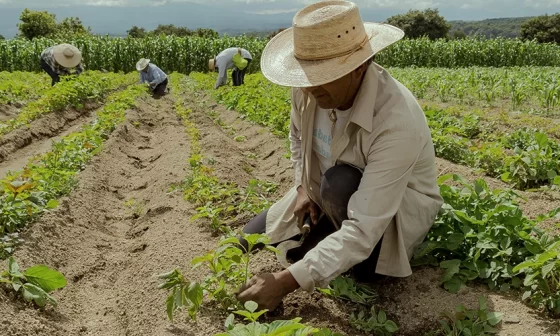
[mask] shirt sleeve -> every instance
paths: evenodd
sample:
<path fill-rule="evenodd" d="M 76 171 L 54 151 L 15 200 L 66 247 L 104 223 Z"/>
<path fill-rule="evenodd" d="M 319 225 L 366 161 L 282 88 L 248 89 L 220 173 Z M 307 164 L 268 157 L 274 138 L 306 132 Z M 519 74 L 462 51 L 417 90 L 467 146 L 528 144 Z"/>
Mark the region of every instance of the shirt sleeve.
<path fill-rule="evenodd" d="M 81 62 L 76 68 L 76 74 L 81 74 L 84 70 L 83 64 Z"/>
<path fill-rule="evenodd" d="M 405 193 L 414 166 L 421 152 L 421 137 L 413 130 L 398 130 L 382 134 L 371 147 L 367 157 L 368 159 L 358 190 L 351 196 L 348 206 L 348 219 L 343 222 L 340 229 L 323 240 L 300 261 L 292 265 L 288 269 L 302 288 L 307 291 L 313 291 L 315 287 L 326 287 L 332 279 L 345 272 L 355 265 L 367 259 L 397 213 Z"/>
<path fill-rule="evenodd" d="M 301 116 L 298 111 L 297 104 L 296 106 L 297 99 L 295 89 L 292 89 L 291 96 L 291 102 L 292 102 L 290 122 L 289 139 L 290 143 L 291 159 L 293 165 L 294 173 L 294 178 L 295 186 L 298 187 L 302 184 L 302 175 L 303 173 L 302 168 L 303 164 L 302 164 L 301 139 Z"/>

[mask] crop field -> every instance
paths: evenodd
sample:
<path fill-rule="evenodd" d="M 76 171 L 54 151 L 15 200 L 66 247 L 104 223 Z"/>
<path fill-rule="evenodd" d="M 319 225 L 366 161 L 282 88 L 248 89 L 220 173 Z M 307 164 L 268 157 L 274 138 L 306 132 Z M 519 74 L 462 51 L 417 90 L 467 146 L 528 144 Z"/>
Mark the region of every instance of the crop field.
<path fill-rule="evenodd" d="M 6 49 L 31 55 L 49 41 L 39 39 L 24 46 L 0 40 L 0 69 L 23 71 L 0 72 L 0 259 L 0 330 L 2 335 L 278 335 L 395 335 L 410 336 L 509 335 L 559 335 L 560 329 L 560 72 L 558 51 L 550 46 L 549 55 L 534 64 L 497 57 L 498 39 L 486 64 L 440 64 L 436 61 L 392 63 L 386 69 L 413 92 L 423 107 L 435 142 L 440 190 L 445 202 L 434 226 L 413 257 L 414 274 L 406 278 L 383 278 L 370 285 L 355 283 L 350 277 L 340 276 L 326 288 L 289 294 L 276 312 L 259 312 L 251 303 L 241 306 L 233 292 L 253 274 L 282 270 L 273 249 L 249 254 L 238 248 L 237 230 L 283 195 L 292 185 L 293 175 L 287 144 L 290 104 L 289 89 L 270 84 L 255 67 L 242 87 L 227 86 L 212 90 L 217 75 L 200 72 L 204 65 L 196 63 L 230 40 L 204 46 L 194 55 L 177 55 L 177 66 L 170 63 L 162 66 L 169 74 L 171 93 L 155 101 L 138 82 L 138 73 L 130 73 L 134 54 L 162 41 L 145 39 L 129 45 L 101 38 L 82 42 L 89 70 L 51 87 L 48 75 L 34 72 L 33 56 L 16 58 L 22 63 L 9 69 Z M 196 40 L 166 38 L 172 51 Z M 433 48 L 420 41 L 398 44 L 399 48 Z M 267 240 L 263 235 L 246 236 L 251 246 Z M 530 44 L 523 49 L 525 53 L 543 53 Z"/>

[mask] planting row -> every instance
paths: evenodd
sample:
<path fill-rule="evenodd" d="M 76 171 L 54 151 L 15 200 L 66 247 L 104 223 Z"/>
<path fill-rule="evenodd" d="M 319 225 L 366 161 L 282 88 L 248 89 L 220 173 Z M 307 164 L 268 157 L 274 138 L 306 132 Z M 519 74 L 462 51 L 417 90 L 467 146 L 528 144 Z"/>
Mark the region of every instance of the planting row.
<path fill-rule="evenodd" d="M 73 133 L 53 143 L 51 151 L 39 156 L 32 158 L 23 170 L 9 174 L 1 180 L 0 199 L 0 256 L 5 257 L 12 252 L 15 245 L 19 243 L 18 234 L 23 228 L 47 211 L 56 207 L 58 203 L 55 199 L 68 193 L 77 185 L 76 174 L 83 169 L 89 160 L 102 149 L 103 143 L 118 124 L 124 121 L 126 110 L 134 105 L 137 98 L 144 92 L 145 88 L 139 85 L 132 85 L 123 91 L 117 92 L 108 97 L 106 105 L 97 114 L 97 118 L 92 124 L 84 126 L 80 132 Z"/>
<path fill-rule="evenodd" d="M 46 75 L 26 72 L 15 72 L 11 73 L 7 72 L 0 72 L 0 105 L 5 104 L 16 104 L 23 105 L 30 101 L 37 99 L 51 86 Z"/>
<path fill-rule="evenodd" d="M 390 73 L 407 87 L 420 99 L 426 99 L 432 101 L 438 100 L 445 103 L 452 101 L 468 105 L 487 105 L 505 107 L 509 110 L 541 110 L 551 113 L 560 109 L 560 67 L 527 67 L 505 68 L 486 68 L 474 67 L 463 69 L 419 68 L 389 68 Z"/>
<path fill-rule="evenodd" d="M 453 162 L 481 169 L 490 176 L 500 178 L 519 189 L 527 189 L 554 184 L 560 181 L 557 177 L 560 173 L 560 147 L 556 140 L 548 138 L 546 134 L 530 129 L 520 129 L 511 133 L 505 133 L 490 123 L 480 123 L 481 118 L 474 114 L 465 113 L 455 116 L 443 110 L 427 108 L 425 112 L 432 131 L 432 135 L 438 156 Z M 289 89 L 277 86 L 268 82 L 261 74 L 249 75 L 243 87 L 225 87 L 213 92 L 215 97 L 228 108 L 235 109 L 250 120 L 266 126 L 278 134 L 286 136 L 288 131 L 290 104 Z M 208 88 L 213 76 L 196 73 L 190 75 L 197 81 L 199 88 Z"/>
<path fill-rule="evenodd" d="M 70 107 L 81 109 L 86 101 L 93 101 L 103 99 L 109 92 L 130 84 L 137 80 L 137 76 L 131 73 L 126 75 L 111 73 L 103 73 L 97 72 L 86 72 L 79 76 L 74 76 L 62 81 L 55 86 L 43 92 L 41 98 L 26 105 L 15 118 L 0 122 L 0 136 L 8 133 L 15 129 L 26 125 L 44 115 Z"/>

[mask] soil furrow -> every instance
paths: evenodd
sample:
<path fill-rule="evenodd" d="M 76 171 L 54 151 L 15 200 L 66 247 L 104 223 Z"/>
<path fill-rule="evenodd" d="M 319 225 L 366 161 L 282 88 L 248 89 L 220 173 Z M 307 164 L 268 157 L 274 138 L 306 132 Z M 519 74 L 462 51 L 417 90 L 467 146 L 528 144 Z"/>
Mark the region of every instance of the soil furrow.
<path fill-rule="evenodd" d="M 27 127 L 23 127 L 16 129 L 0 138 L 0 176 L 4 176 L 6 172 L 20 169 L 26 164 L 28 159 L 34 155 L 43 153 L 49 150 L 52 141 L 77 130 L 83 125 L 91 121 L 95 118 L 95 111 L 102 104 L 98 103 L 87 103 L 81 110 L 71 109 L 50 113 L 41 118 L 30 123 Z"/>

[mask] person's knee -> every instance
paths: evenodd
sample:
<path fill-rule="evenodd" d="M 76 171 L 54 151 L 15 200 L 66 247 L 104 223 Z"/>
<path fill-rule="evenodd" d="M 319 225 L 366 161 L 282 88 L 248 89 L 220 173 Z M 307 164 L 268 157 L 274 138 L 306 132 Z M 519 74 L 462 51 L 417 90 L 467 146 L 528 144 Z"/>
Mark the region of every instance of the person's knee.
<path fill-rule="evenodd" d="M 326 171 L 322 178 L 320 191 L 322 202 L 335 205 L 341 203 L 347 203 L 350 197 L 358 188 L 362 175 L 358 169 L 347 165 L 335 165 Z"/>

